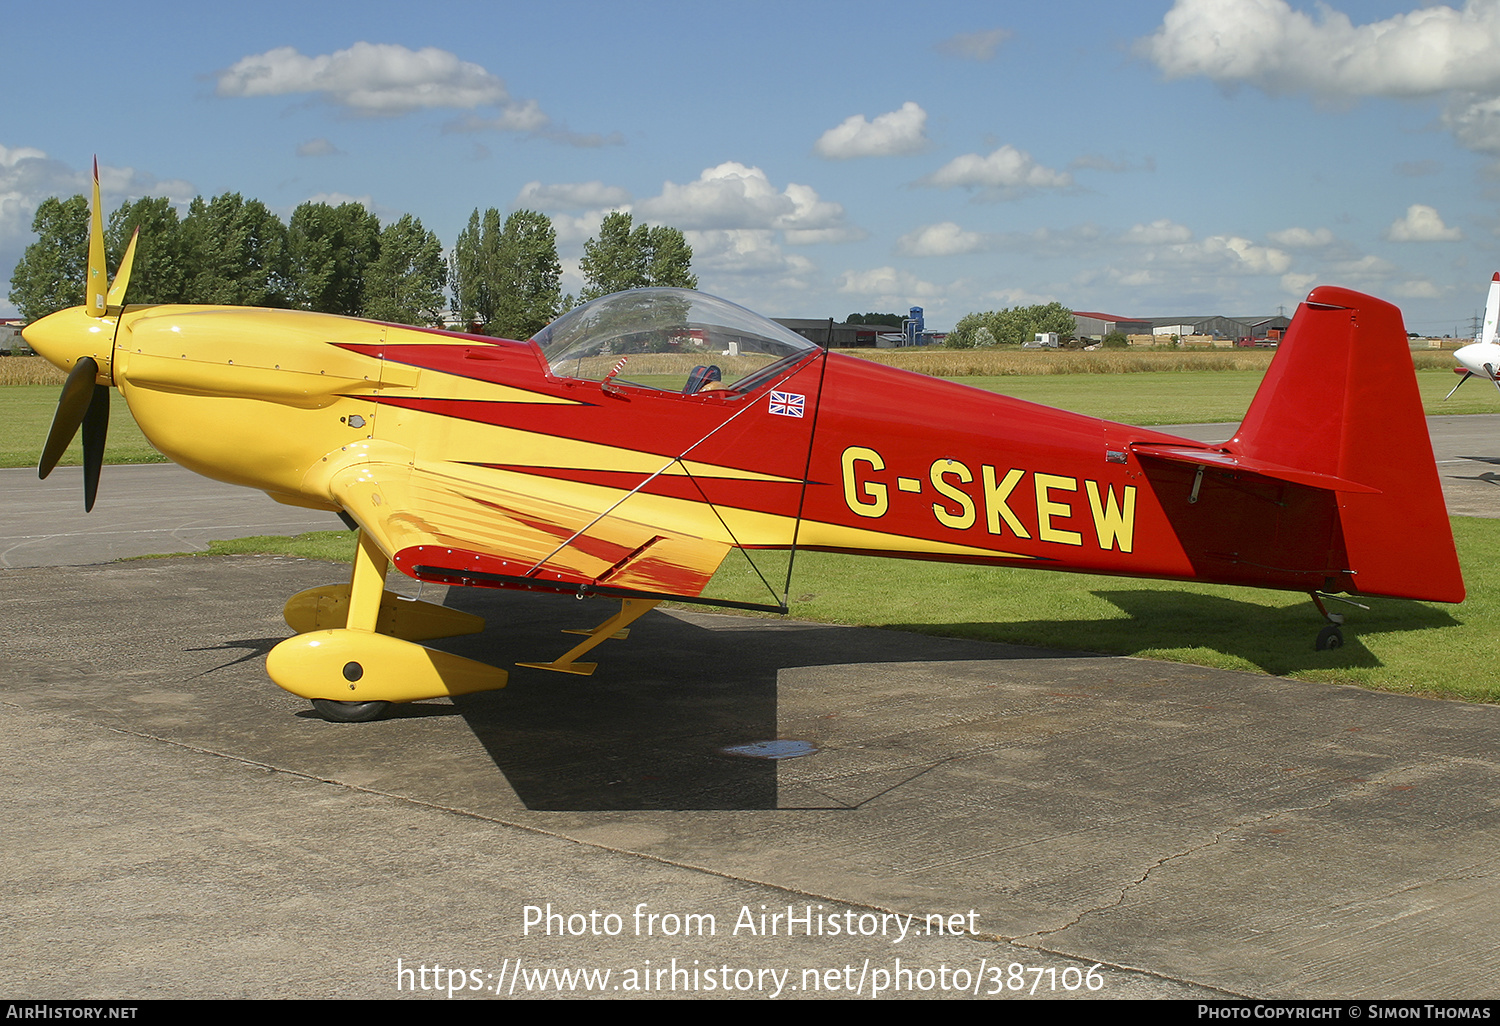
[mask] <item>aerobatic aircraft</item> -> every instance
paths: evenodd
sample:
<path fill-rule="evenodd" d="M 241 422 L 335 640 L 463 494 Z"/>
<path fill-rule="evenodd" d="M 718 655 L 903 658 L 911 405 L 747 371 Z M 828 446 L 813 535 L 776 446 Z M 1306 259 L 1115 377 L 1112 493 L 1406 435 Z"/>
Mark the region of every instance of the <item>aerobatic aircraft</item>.
<path fill-rule="evenodd" d="M 86 305 L 53 313 L 24 329 L 28 343 L 69 374 L 38 471 L 45 477 L 82 424 L 87 506 L 96 498 L 111 389 L 118 389 L 147 438 L 176 463 L 215 479 L 263 490 L 282 503 L 338 512 L 360 534 L 351 580 L 293 596 L 284 613 L 296 635 L 274 647 L 266 664 L 271 679 L 336 720 L 372 719 L 395 703 L 503 687 L 507 671 L 418 644 L 483 629 L 480 618 L 385 590 L 389 564 L 420 581 L 618 598 L 621 608 L 563 656 L 524 665 L 580 674 L 594 669 L 580 658 L 664 599 L 696 601 L 730 550 L 800 549 L 1245 585 L 1309 593 L 1327 619 L 1318 648 L 1343 640 L 1322 599 L 1340 593 L 1460 602 L 1465 594 L 1399 311 L 1383 301 L 1339 288 L 1317 287 L 1300 307 L 1238 432 L 1217 445 L 1049 408 L 831 351 L 737 305 L 696 292 L 662 288 L 616 293 L 575 309 L 523 342 L 296 311 L 207 306 L 124 306 L 134 242 L 108 288 L 96 180 Z M 773 586 L 768 603 L 743 605 L 787 611 Z"/>
<path fill-rule="evenodd" d="M 1478 340 L 1457 350 L 1454 355 L 1460 366 L 1454 368 L 1454 372 L 1463 375 L 1444 399 L 1450 398 L 1465 381 L 1474 376 L 1479 376 L 1488 379 L 1500 390 L 1500 346 L 1497 342 L 1497 326 L 1500 322 L 1500 271 L 1492 276 L 1481 333 Z"/>

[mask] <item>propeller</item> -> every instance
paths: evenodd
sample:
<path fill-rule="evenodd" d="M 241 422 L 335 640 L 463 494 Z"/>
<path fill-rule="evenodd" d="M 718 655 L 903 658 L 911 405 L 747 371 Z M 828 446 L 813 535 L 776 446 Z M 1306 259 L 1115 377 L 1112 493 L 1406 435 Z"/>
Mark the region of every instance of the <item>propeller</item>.
<path fill-rule="evenodd" d="M 97 384 L 98 364 L 91 356 L 79 358 L 66 379 L 38 465 L 39 478 L 46 479 L 55 467 L 82 425 L 83 431 L 85 490 L 85 510 L 91 511 L 95 502 L 107 433 L 109 410 L 109 387 Z"/>
<path fill-rule="evenodd" d="M 47 478 L 82 427 L 85 509 L 91 511 L 96 501 L 107 435 L 111 388 L 98 379 L 112 380 L 112 363 L 107 356 L 104 370 L 95 356 L 77 355 L 65 381 L 38 465 L 39 478 Z M 69 312 L 74 318 L 81 312 L 86 318 L 105 321 L 103 337 L 112 343 L 116 324 L 108 315 L 112 307 L 117 317 L 125 299 L 140 229 L 131 238 L 112 285 L 108 284 L 97 158 L 94 163 L 93 187 L 84 306 Z M 27 340 L 57 364 L 65 367 L 70 354 L 56 344 L 51 331 L 42 331 L 34 342 L 29 334 Z M 100 326 L 90 327 L 90 333 L 98 332 Z"/>

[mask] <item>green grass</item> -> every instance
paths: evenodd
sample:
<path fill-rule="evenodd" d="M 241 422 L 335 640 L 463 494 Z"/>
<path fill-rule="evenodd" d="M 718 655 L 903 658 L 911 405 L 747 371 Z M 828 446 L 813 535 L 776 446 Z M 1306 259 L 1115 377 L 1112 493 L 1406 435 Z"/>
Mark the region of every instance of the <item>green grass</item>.
<path fill-rule="evenodd" d="M 59 387 L 50 385 L 18 385 L 0 387 L 0 467 L 20 467 L 36 465 L 49 430 L 60 393 Z M 112 464 L 168 462 L 151 446 L 133 420 L 123 399 L 116 391 L 111 397 L 110 417 L 105 461 Z M 76 466 L 82 463 L 81 442 L 76 436 L 59 465 Z"/>
<path fill-rule="evenodd" d="M 804 620 L 873 626 L 935 635 L 1144 657 L 1220 668 L 1263 672 L 1311 681 L 1486 702 L 1500 700 L 1494 668 L 1500 657 L 1500 636 L 1493 628 L 1500 613 L 1500 567 L 1489 556 L 1500 547 L 1500 519 L 1452 518 L 1470 596 L 1458 606 L 1367 598 L 1368 611 L 1332 602 L 1333 610 L 1347 614 L 1344 649 L 1315 653 L 1312 642 L 1323 623 L 1306 595 L 1182 583 L 955 565 L 804 552 L 797 555 L 791 594 L 791 614 Z M 214 543 L 208 555 L 255 552 L 351 561 L 355 536 L 349 532 L 317 532 L 292 539 L 269 537 Z M 738 551 L 732 552 L 704 594 L 726 600 L 774 601 Z M 778 589 L 785 578 L 785 553 L 755 553 L 760 570 Z"/>

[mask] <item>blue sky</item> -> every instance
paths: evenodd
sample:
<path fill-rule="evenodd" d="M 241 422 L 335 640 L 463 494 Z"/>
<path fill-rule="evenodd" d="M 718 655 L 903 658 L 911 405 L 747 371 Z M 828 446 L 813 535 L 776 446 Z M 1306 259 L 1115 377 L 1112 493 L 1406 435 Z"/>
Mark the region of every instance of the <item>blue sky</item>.
<path fill-rule="evenodd" d="M 10 13 L 0 93 L 0 266 L 8 280 L 41 199 L 83 191 L 92 155 L 102 163 L 106 207 L 149 192 L 178 201 L 234 190 L 287 214 L 305 199 L 360 200 L 385 220 L 411 212 L 450 246 L 474 208 L 541 208 L 557 223 L 566 289 L 577 290 L 582 244 L 610 209 L 685 229 L 702 288 L 774 316 L 821 317 L 921 305 L 937 329 L 972 311 L 1046 300 L 1128 316 L 1290 311 L 1315 283 L 1343 284 L 1397 302 L 1414 331 L 1467 331 L 1500 258 L 1500 0 L 1451 7 L 1379 2 L 1319 5 L 1267 0 L 1011 3 L 753 2 L 737 5 L 690 3 L 265 3 L 239 9 L 146 1 L 129 4 L 28 5 Z"/>

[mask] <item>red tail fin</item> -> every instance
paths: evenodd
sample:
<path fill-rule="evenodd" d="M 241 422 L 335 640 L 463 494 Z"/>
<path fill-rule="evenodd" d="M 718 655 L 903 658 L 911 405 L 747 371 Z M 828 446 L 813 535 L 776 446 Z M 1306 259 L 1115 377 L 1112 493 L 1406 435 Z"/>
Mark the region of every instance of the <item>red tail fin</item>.
<path fill-rule="evenodd" d="M 1301 305 L 1242 424 L 1226 448 L 1249 458 L 1364 485 L 1377 491 L 1337 491 L 1339 515 L 1348 561 L 1357 592 L 1459 602 L 1465 594 L 1400 310 L 1380 300 L 1348 290 L 1326 286 L 1315 289 Z"/>

